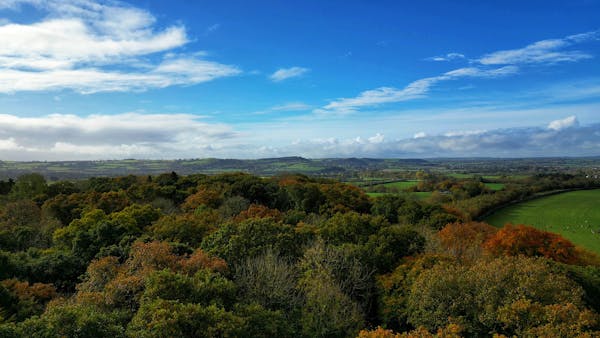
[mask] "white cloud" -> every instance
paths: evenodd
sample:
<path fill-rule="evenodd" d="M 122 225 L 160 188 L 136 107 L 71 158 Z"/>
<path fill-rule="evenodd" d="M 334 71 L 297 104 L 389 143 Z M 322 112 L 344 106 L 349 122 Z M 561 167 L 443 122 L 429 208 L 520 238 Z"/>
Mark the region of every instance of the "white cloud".
<path fill-rule="evenodd" d="M 292 78 L 301 76 L 310 70 L 307 68 L 300 67 L 294 66 L 295 67 L 287 68 L 281 68 L 276 71 L 272 74 L 270 75 L 270 79 L 275 82 L 279 82 Z"/>
<path fill-rule="evenodd" d="M 546 127 L 549 129 L 557 131 L 578 126 L 579 124 L 576 116 L 570 116 L 563 119 L 555 120 L 549 123 L 550 124 Z"/>
<path fill-rule="evenodd" d="M 377 134 L 373 136 L 368 138 L 368 142 L 373 143 L 380 143 L 384 142 L 385 138 L 385 136 L 379 133 L 377 133 Z"/>
<path fill-rule="evenodd" d="M 136 90 L 169 86 L 194 84 L 241 73 L 237 67 L 199 59 L 203 54 L 179 55 L 172 53 L 175 49 L 183 46 L 189 41 L 184 26 L 174 25 L 158 30 L 155 24 L 156 19 L 149 12 L 117 2 L 99 3 L 87 0 L 14 0 L 0 2 L 0 8 L 19 9 L 19 5 L 27 3 L 46 13 L 46 17 L 35 23 L 0 23 L 0 92 L 7 92 L 61 89 L 71 89 L 83 93 Z M 153 62 L 149 60 L 158 58 L 164 61 Z"/>
<path fill-rule="evenodd" d="M 226 125 L 203 122 L 198 116 L 182 114 L 171 115 L 126 113 L 115 115 L 91 115 L 83 117 L 59 114 L 37 117 L 19 117 L 12 115 L 0 115 L 0 157 L 7 160 L 67 160 L 133 158 L 192 158 L 196 157 L 253 158 L 280 156 L 331 157 L 447 157 L 482 156 L 514 157 L 523 156 L 580 156 L 597 155 L 600 144 L 600 124 L 579 126 L 574 116 L 554 121 L 549 126 L 446 132 L 430 134 L 423 131 L 415 133 L 414 137 L 398 139 L 389 139 L 379 132 L 369 137 L 327 138 L 299 139 L 294 135 L 288 135 L 288 141 L 272 142 L 272 136 L 268 128 L 256 128 L 243 134 Z M 557 128 L 549 128 L 554 124 Z"/>
<path fill-rule="evenodd" d="M 425 59 L 425 60 L 430 61 L 435 61 L 439 62 L 446 61 L 451 61 L 465 59 L 465 55 L 460 53 L 456 53 L 454 52 L 452 53 L 447 53 L 446 55 L 430 57 Z"/>
<path fill-rule="evenodd" d="M 275 113 L 288 112 L 294 112 L 307 111 L 311 109 L 311 106 L 302 102 L 289 102 L 284 104 L 276 105 L 261 111 L 257 111 L 252 113 L 254 115 L 263 115 Z"/>
<path fill-rule="evenodd" d="M 551 39 L 539 41 L 522 48 L 509 50 L 504 50 L 491 53 L 485 55 L 477 61 L 482 64 L 487 65 L 520 64 L 530 64 L 539 63 L 552 64 L 562 62 L 572 62 L 592 58 L 590 54 L 577 50 L 564 50 L 573 45 L 588 41 L 600 39 L 600 31 L 593 31 L 585 33 L 568 36 L 560 39 Z"/>
<path fill-rule="evenodd" d="M 221 25 L 217 23 L 218 24 L 214 24 L 210 26 L 206 29 L 206 34 L 209 34 L 216 31 L 220 28 Z"/>
<path fill-rule="evenodd" d="M 506 66 L 501 68 L 485 69 L 471 67 L 461 68 L 450 71 L 438 76 L 421 79 L 413 82 L 401 89 L 389 87 L 382 87 L 360 93 L 357 97 L 351 98 L 344 98 L 332 101 L 321 109 L 314 112 L 318 113 L 347 113 L 355 111 L 358 107 L 377 105 L 387 103 L 400 102 L 424 97 L 428 93 L 432 86 L 442 81 L 445 81 L 468 77 L 477 78 L 493 78 L 505 76 L 516 73 L 519 69 L 514 66 Z"/>
<path fill-rule="evenodd" d="M 301 111 L 306 110 L 311 108 L 311 106 L 301 102 L 289 102 L 291 103 L 287 103 L 280 105 L 275 106 L 270 109 L 270 110 L 275 111 Z"/>
<path fill-rule="evenodd" d="M 174 85 L 186 85 L 209 81 L 220 77 L 236 75 L 240 72 L 236 67 L 228 66 L 213 62 L 194 59 L 183 59 L 166 60 L 149 71 L 143 72 L 108 71 L 97 68 L 65 69 L 50 70 L 41 72 L 9 69 L 0 69 L 0 93 L 11 93 L 21 91 L 34 91 L 71 89 L 83 94 L 101 92 L 140 91 L 152 88 L 162 88 Z"/>
<path fill-rule="evenodd" d="M 255 157 L 297 155 L 314 158 L 331 157 L 377 157 L 381 158 L 400 157 L 419 157 L 423 158 L 438 157 L 464 157 L 468 156 L 503 157 L 546 156 L 596 156 L 600 147 L 600 124 L 582 126 L 572 123 L 571 127 L 556 130 L 540 127 L 513 128 L 478 131 L 449 132 L 430 136 L 421 131 L 412 138 L 400 139 L 386 141 L 370 138 L 365 139 L 358 137 L 345 139 L 335 138 L 321 138 L 310 140 L 298 140 L 284 147 L 270 147 L 263 152 L 259 151 L 255 152 Z"/>
<path fill-rule="evenodd" d="M 183 114 L 147 114 L 127 113 L 114 115 L 90 115 L 85 117 L 56 114 L 38 117 L 20 117 L 12 115 L 0 115 L 0 155 L 4 158 L 9 158 L 17 160 L 67 159 L 99 159 L 133 157 L 144 158 L 157 158 L 200 157 L 213 155 L 206 149 L 222 147 L 236 141 L 238 134 L 227 125 L 206 123 L 201 121 L 198 116 Z"/>
<path fill-rule="evenodd" d="M 477 60 L 472 60 L 473 66 L 456 69 L 440 75 L 417 80 L 400 89 L 386 86 L 364 91 L 354 98 L 341 98 L 333 101 L 319 109 L 315 109 L 313 113 L 322 115 L 331 114 L 345 114 L 355 112 L 358 108 L 417 99 L 425 97 L 432 87 L 440 82 L 462 78 L 495 78 L 515 74 L 519 71 L 518 64 L 540 63 L 553 64 L 558 62 L 575 61 L 591 58 L 591 55 L 575 50 L 563 50 L 575 44 L 600 39 L 600 31 L 593 31 L 580 34 L 571 35 L 561 39 L 542 40 L 519 49 L 499 51 L 488 54 Z M 433 61 L 450 61 L 464 58 L 464 54 L 456 53 L 449 53 L 444 56 L 438 56 L 426 59 Z M 504 65 L 498 68 L 490 68 L 490 66 Z"/>
<path fill-rule="evenodd" d="M 476 135 L 481 134 L 487 132 L 484 130 L 464 130 L 462 131 L 450 131 L 443 134 L 445 136 L 450 137 L 459 136 L 463 136 Z"/>

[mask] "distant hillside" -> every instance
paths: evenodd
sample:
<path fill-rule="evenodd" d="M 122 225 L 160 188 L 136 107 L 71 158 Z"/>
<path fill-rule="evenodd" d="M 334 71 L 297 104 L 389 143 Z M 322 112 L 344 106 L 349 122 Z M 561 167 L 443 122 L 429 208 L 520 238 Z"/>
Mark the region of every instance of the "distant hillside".
<path fill-rule="evenodd" d="M 74 179 L 103 176 L 142 175 L 153 175 L 172 171 L 186 175 L 196 173 L 210 174 L 233 171 L 240 171 L 265 176 L 291 172 L 317 176 L 336 177 L 340 178 L 354 175 L 359 172 L 372 171 L 399 171 L 432 170 L 443 172 L 455 172 L 489 174 L 498 173 L 524 173 L 531 174 L 548 172 L 582 170 L 594 173 L 600 168 L 600 158 L 532 158 L 510 159 L 479 158 L 421 159 L 393 159 L 347 158 L 308 159 L 300 157 L 282 157 L 250 160 L 209 158 L 203 159 L 161 160 L 137 160 L 133 159 L 96 161 L 47 161 L 30 162 L 0 161 L 0 179 L 14 178 L 25 173 L 37 172 L 42 174 L 51 180 L 66 179 Z"/>
<path fill-rule="evenodd" d="M 240 171 L 267 176 L 288 172 L 308 174 L 318 176 L 330 176 L 341 175 L 349 171 L 366 170 L 380 170 L 396 168 L 411 169 L 421 168 L 430 166 L 429 161 L 418 159 L 360 159 L 356 158 L 340 159 L 308 159 L 300 157 L 283 157 L 252 160 L 226 159 L 208 158 L 204 159 L 166 160 L 136 160 L 132 159 L 99 161 L 48 161 L 28 162 L 0 161 L 0 179 L 13 178 L 25 173 L 36 172 L 44 175 L 51 180 L 83 178 L 98 176 L 118 176 L 131 174 L 140 175 L 151 175 L 174 171 L 180 174 L 204 173 L 208 174 L 232 171 Z"/>

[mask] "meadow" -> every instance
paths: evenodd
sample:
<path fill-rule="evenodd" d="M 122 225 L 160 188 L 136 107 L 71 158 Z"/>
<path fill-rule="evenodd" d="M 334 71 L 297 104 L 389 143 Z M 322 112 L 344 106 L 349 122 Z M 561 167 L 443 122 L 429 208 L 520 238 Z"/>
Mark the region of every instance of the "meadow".
<path fill-rule="evenodd" d="M 403 194 L 409 194 L 410 196 L 414 196 L 418 199 L 423 200 L 421 199 L 426 199 L 430 197 L 432 193 L 430 192 L 406 192 Z M 371 197 L 378 197 L 388 195 L 399 195 L 396 193 L 386 193 L 372 192 L 368 192 L 367 195 Z"/>
<path fill-rule="evenodd" d="M 543 197 L 506 207 L 487 217 L 485 221 L 495 226 L 500 227 L 507 223 L 531 225 L 539 229 L 560 234 L 574 243 L 595 252 L 600 254 L 600 190 L 584 190 L 569 192 Z"/>

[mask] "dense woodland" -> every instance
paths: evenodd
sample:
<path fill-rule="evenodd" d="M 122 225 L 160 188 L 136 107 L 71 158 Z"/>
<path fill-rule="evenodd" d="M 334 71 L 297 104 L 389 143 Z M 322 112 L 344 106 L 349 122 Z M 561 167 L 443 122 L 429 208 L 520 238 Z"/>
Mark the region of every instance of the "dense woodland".
<path fill-rule="evenodd" d="M 600 333 L 600 258 L 555 234 L 520 225 L 507 225 L 501 229 L 476 221 L 480 216 L 501 205 L 549 191 L 598 187 L 598 182 L 581 175 L 541 174 L 514 181 L 498 192 L 488 189 L 480 179 L 459 179 L 422 172 L 416 191 L 434 191 L 430 199 L 422 201 L 405 194 L 372 198 L 359 188 L 327 179 L 292 174 L 264 178 L 242 173 L 181 176 L 173 172 L 169 174 L 49 182 L 39 174 L 27 174 L 0 184 L 0 337 L 456 337 L 463 336 L 598 337 Z"/>

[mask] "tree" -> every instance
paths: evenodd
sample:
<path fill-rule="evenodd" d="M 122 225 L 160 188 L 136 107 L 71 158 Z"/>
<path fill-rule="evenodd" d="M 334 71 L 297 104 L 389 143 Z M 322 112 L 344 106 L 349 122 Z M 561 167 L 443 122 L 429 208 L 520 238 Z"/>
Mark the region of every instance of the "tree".
<path fill-rule="evenodd" d="M 12 189 L 10 194 L 12 198 L 17 199 L 33 199 L 38 197 L 46 193 L 48 188 L 45 178 L 41 174 L 32 173 L 30 174 L 25 174 L 18 177 Z"/>
<path fill-rule="evenodd" d="M 243 331 L 244 319 L 215 305 L 205 306 L 200 304 L 184 303 L 174 300 L 157 299 L 150 302 L 144 303 L 134 316 L 127 328 L 127 332 L 129 336 L 144 338 L 155 337 L 227 337 L 240 336 Z"/>
<path fill-rule="evenodd" d="M 187 197 L 185 201 L 182 205 L 182 210 L 194 210 L 198 207 L 203 205 L 211 208 L 215 209 L 219 207 L 223 201 L 223 192 L 218 187 L 205 185 L 200 185 L 197 190 L 197 192 Z"/>
<path fill-rule="evenodd" d="M 401 332 L 409 329 L 412 327 L 408 322 L 409 311 L 407 301 L 410 294 L 410 289 L 416 279 L 424 272 L 439 264 L 447 264 L 452 261 L 449 257 L 437 255 L 422 255 L 415 257 L 408 257 L 404 259 L 403 263 L 395 268 L 393 272 L 383 275 L 377 276 L 378 313 L 378 317 L 386 327 Z"/>
<path fill-rule="evenodd" d="M 347 302 L 341 298 L 347 296 L 354 306 L 357 306 L 361 313 L 369 311 L 371 306 L 371 301 L 374 288 L 373 268 L 361 262 L 352 248 L 347 246 L 339 247 L 328 245 L 321 242 L 317 242 L 305 251 L 303 256 L 298 265 L 301 275 L 300 284 L 305 292 L 310 292 L 305 288 L 312 287 L 322 287 L 321 292 L 327 293 L 331 297 L 338 299 L 338 297 L 340 301 Z M 318 297 L 318 292 L 311 295 Z M 322 282 L 326 285 L 317 285 Z M 338 289 L 341 294 L 338 295 Z M 353 311 L 351 308 L 347 311 Z"/>
<path fill-rule="evenodd" d="M 346 213 L 337 213 L 326 221 L 319 229 L 319 233 L 326 242 L 334 244 L 351 243 L 365 243 L 369 238 L 369 236 L 375 233 L 384 226 L 390 225 L 382 216 L 373 216 L 366 214 L 359 214 L 355 212 L 348 212 Z"/>
<path fill-rule="evenodd" d="M 482 244 L 496 233 L 497 229 L 485 223 L 472 222 L 457 222 L 448 224 L 438 233 L 441 244 L 446 253 L 455 257 L 462 262 L 471 262 L 481 257 L 483 253 Z"/>
<path fill-rule="evenodd" d="M 18 325 L 18 331 L 22 337 L 97 337 L 116 338 L 125 337 L 124 327 L 124 323 L 126 319 L 125 313 L 117 311 L 104 311 L 95 306 L 77 304 L 73 305 L 63 302 L 51 303 L 45 313 L 39 317 L 33 317 Z"/>
<path fill-rule="evenodd" d="M 524 255 L 530 257 L 542 256 L 562 263 L 571 264 L 579 264 L 583 265 L 587 263 L 588 257 L 582 250 L 577 248 L 568 240 L 559 235 L 523 225 L 514 226 L 511 224 L 507 224 L 484 243 L 484 248 L 489 252 L 497 256 L 504 255 L 509 256 Z"/>
<path fill-rule="evenodd" d="M 409 226 L 392 225 L 380 228 L 377 233 L 370 236 L 366 244 L 362 247 L 363 253 L 364 261 L 381 273 L 385 273 L 391 271 L 398 265 L 402 258 L 407 256 L 416 255 L 423 252 L 425 245 L 425 238 Z"/>
<path fill-rule="evenodd" d="M 220 220 L 217 212 L 211 209 L 206 209 L 193 214 L 185 213 L 187 214 L 168 215 L 162 217 L 147 229 L 157 240 L 165 240 L 187 244 L 193 246 L 198 246 L 207 234 L 215 229 Z"/>
<path fill-rule="evenodd" d="M 463 327 L 467 335 L 482 335 L 494 332 L 512 334 L 503 330 L 498 318 L 500 309 L 519 300 L 529 300 L 544 305 L 571 303 L 579 307 L 583 306 L 582 298 L 583 290 L 564 275 L 554 272 L 542 258 L 508 257 L 489 261 L 480 261 L 470 267 L 453 264 L 440 264 L 420 274 L 412 284 L 407 301 L 409 322 L 416 326 L 423 326 L 430 330 L 435 330 L 453 322 Z"/>
<path fill-rule="evenodd" d="M 393 223 L 398 223 L 398 210 L 406 200 L 403 197 L 395 195 L 385 195 L 375 199 L 371 208 L 371 213 L 374 215 L 380 215 L 386 218 L 388 222 Z"/>
<path fill-rule="evenodd" d="M 532 337 L 595 337 L 600 335 L 598 324 L 600 321 L 598 314 L 587 309 L 583 309 L 571 303 L 559 304 L 545 305 L 529 300 L 518 300 L 499 309 L 498 319 L 502 322 L 504 331 L 512 333 L 517 336 Z"/>
<path fill-rule="evenodd" d="M 221 307 L 229 308 L 234 303 L 237 289 L 234 283 L 220 275 L 207 269 L 201 270 L 190 276 L 185 275 L 170 271 L 166 269 L 151 273 L 146 280 L 144 293 L 142 297 L 145 300 L 161 299 L 179 301 L 185 303 L 192 303 L 206 305 L 215 304 Z"/>
<path fill-rule="evenodd" d="M 284 256 L 291 257 L 297 257 L 302 244 L 291 226 L 277 222 L 269 218 L 263 219 L 249 219 L 238 224 L 232 223 L 227 223 L 219 227 L 218 230 L 204 238 L 201 247 L 208 252 L 224 259 L 231 264 L 239 264 L 249 257 L 255 257 L 270 249 Z"/>
<path fill-rule="evenodd" d="M 0 282 L 0 307 L 7 311 L 3 314 L 5 317 L 12 315 L 16 321 L 22 321 L 34 315 L 40 315 L 44 310 L 45 305 L 52 299 L 57 296 L 56 290 L 54 286 L 50 284 L 38 283 L 31 284 L 25 281 L 20 281 L 14 278 Z M 9 294 L 9 300 L 7 303 L 5 295 L 7 291 Z"/>
<path fill-rule="evenodd" d="M 290 312 L 296 309 L 301 304 L 301 295 L 296 287 L 298 280 L 298 273 L 295 268 L 288 259 L 280 257 L 269 249 L 258 257 L 250 257 L 237 267 L 234 280 L 239 286 L 243 296 L 250 303 L 257 303 L 268 309 L 279 310 L 284 310 Z"/>
<path fill-rule="evenodd" d="M 321 273 L 302 279 L 301 287 L 304 292 L 306 301 L 302 309 L 302 314 L 301 321 L 303 334 L 308 337 L 346 337 L 356 335 L 364 323 L 364 318 L 359 306 L 346 295 L 330 276 Z"/>

